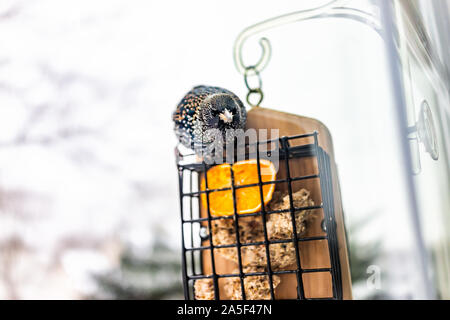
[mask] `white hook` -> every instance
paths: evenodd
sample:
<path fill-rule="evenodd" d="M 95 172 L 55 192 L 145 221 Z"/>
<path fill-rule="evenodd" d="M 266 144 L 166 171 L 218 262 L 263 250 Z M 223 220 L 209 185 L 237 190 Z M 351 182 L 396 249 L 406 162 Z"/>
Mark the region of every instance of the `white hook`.
<path fill-rule="evenodd" d="M 291 23 L 319 17 L 323 17 L 327 12 L 327 16 L 343 17 L 352 19 L 369 24 L 378 32 L 380 32 L 380 24 L 378 20 L 371 15 L 356 9 L 341 7 L 349 0 L 333 0 L 323 5 L 310 9 L 294 12 L 269 19 L 246 28 L 240 33 L 235 42 L 234 47 L 234 60 L 236 68 L 241 74 L 245 74 L 246 70 L 250 68 L 260 73 L 265 68 L 269 61 L 271 56 L 271 46 L 269 40 L 263 37 L 259 41 L 262 51 L 261 57 L 256 64 L 247 66 L 244 63 L 242 55 L 243 45 L 248 38 L 253 35 L 272 28 Z"/>

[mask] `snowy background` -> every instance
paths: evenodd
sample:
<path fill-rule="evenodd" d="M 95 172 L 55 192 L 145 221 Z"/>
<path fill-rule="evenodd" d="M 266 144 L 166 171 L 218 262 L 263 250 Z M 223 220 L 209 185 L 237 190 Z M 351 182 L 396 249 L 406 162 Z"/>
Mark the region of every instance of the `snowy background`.
<path fill-rule="evenodd" d="M 194 85 L 205 84 L 225 87 L 244 98 L 246 93 L 242 77 L 234 68 L 231 49 L 235 38 L 244 27 L 270 17 L 310 7 L 327 1 L 213 1 L 75 0 L 1 0 L 0 8 L 0 298 L 84 298 L 97 295 L 100 289 L 92 274 L 108 274 L 119 267 L 125 250 L 146 259 L 162 240 L 178 259 L 180 239 L 177 175 L 174 156 L 175 138 L 172 129 L 171 114 L 181 97 Z M 380 217 L 364 235 L 366 242 L 377 242 L 383 229 L 392 257 L 399 250 L 409 257 L 411 236 L 406 216 L 400 161 L 388 162 L 380 155 L 382 150 L 398 158 L 398 146 L 392 138 L 394 124 L 391 98 L 382 41 L 371 28 L 347 21 L 311 22 L 269 32 L 274 50 L 271 64 L 262 75 L 265 92 L 265 106 L 318 118 L 329 126 L 333 134 L 348 224 L 370 215 Z M 402 274 L 398 296 L 406 297 L 415 277 Z M 254 43 L 246 60 L 258 59 L 259 48 Z M 393 184 L 382 188 L 377 183 L 389 176 Z M 388 221 L 401 221 L 392 234 Z M 124 274 L 113 274 L 120 282 Z M 361 185 L 372 189 L 363 193 Z M 370 122 L 377 116 L 381 121 Z"/>

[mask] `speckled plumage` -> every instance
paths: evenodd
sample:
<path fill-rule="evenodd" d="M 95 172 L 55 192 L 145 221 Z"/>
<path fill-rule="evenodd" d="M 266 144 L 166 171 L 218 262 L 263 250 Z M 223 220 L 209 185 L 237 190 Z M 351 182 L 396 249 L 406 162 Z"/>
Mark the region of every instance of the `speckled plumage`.
<path fill-rule="evenodd" d="M 203 86 L 196 86 L 183 97 L 173 114 L 173 120 L 175 124 L 175 132 L 181 143 L 188 148 L 207 147 L 217 140 L 217 131 L 209 129 L 218 129 L 221 134 L 225 143 L 229 142 L 233 139 L 232 135 L 227 134 L 228 129 L 244 129 L 246 120 L 246 111 L 244 105 L 235 94 L 225 89 L 219 87 Z"/>

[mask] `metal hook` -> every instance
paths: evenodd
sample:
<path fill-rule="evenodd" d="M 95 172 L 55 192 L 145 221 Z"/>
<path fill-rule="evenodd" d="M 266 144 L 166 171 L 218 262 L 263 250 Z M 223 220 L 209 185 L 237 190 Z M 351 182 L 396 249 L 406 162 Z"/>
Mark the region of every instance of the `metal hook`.
<path fill-rule="evenodd" d="M 242 54 L 242 47 L 247 38 L 262 31 L 293 22 L 310 18 L 323 13 L 328 9 L 334 6 L 341 4 L 348 0 L 333 0 L 323 5 L 312 9 L 304 10 L 275 17 L 253 25 L 243 30 L 239 35 L 235 42 L 234 49 L 234 61 L 236 67 L 241 74 L 244 74 L 246 67 L 243 61 Z M 259 72 L 264 69 L 270 59 L 271 53 L 270 41 L 266 38 L 260 38 L 259 43 L 262 49 L 262 53 L 261 57 L 257 63 L 252 66 Z"/>
<path fill-rule="evenodd" d="M 264 95 L 262 89 L 262 80 L 259 73 L 255 67 L 251 66 L 246 68 L 244 75 L 244 81 L 248 91 L 247 98 L 246 96 L 247 103 L 253 107 L 259 107 L 264 97 Z M 257 87 L 253 87 L 249 84 L 248 77 L 252 74 L 257 77 L 258 81 L 258 85 Z M 251 102 L 251 101 L 250 97 L 256 94 L 259 96 L 257 101 L 256 104 Z"/>
<path fill-rule="evenodd" d="M 235 42 L 234 47 L 234 54 L 233 52 L 235 66 L 240 74 L 245 74 L 247 69 L 251 68 L 260 73 L 267 65 L 271 56 L 271 46 L 269 40 L 263 37 L 259 41 L 262 51 L 261 57 L 256 64 L 246 66 L 242 58 L 243 45 L 248 38 L 258 33 L 283 25 L 299 21 L 323 17 L 334 17 L 347 18 L 362 22 L 372 27 L 379 33 L 381 29 L 379 19 L 370 14 L 357 9 L 341 7 L 350 0 L 332 0 L 325 4 L 314 8 L 295 12 L 269 19 L 246 28 L 240 33 Z"/>

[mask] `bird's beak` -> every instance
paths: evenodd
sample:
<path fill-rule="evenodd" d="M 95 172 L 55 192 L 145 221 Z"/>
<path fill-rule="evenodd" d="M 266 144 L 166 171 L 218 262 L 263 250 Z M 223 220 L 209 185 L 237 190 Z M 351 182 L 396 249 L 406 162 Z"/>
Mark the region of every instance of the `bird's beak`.
<path fill-rule="evenodd" d="M 227 109 L 225 109 L 225 111 L 219 115 L 219 118 L 225 123 L 231 123 L 233 120 L 233 114 Z"/>

